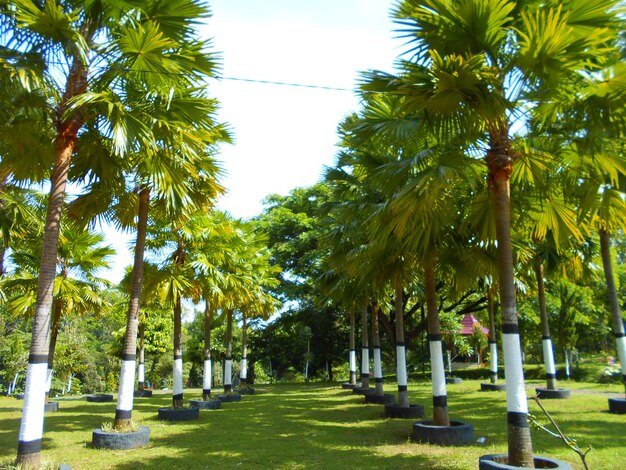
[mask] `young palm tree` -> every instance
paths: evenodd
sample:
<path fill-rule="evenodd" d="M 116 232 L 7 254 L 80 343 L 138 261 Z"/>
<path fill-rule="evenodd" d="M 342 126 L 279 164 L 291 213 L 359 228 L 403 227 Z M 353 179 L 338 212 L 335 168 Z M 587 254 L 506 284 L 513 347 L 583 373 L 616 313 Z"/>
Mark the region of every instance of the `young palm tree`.
<path fill-rule="evenodd" d="M 109 247 L 100 245 L 105 241 L 102 235 L 76 228 L 69 224 L 62 229 L 59 242 L 59 265 L 60 271 L 55 281 L 51 331 L 48 355 L 48 367 L 46 387 L 46 403 L 49 395 L 52 379 L 55 350 L 61 320 L 70 313 L 98 312 L 105 304 L 98 291 L 109 282 L 96 277 L 97 271 L 109 267 L 109 259 L 115 252 Z M 27 313 L 32 314 L 36 301 L 37 281 L 36 274 L 38 257 L 34 254 L 40 251 L 37 238 L 31 238 L 29 245 L 23 242 L 14 247 L 13 260 L 21 269 L 6 281 L 6 287 L 21 293 L 10 298 L 9 309 L 20 314 Z"/>
<path fill-rule="evenodd" d="M 520 349 L 519 330 L 517 322 L 510 229 L 510 179 L 516 155 L 511 144 L 511 120 L 525 111 L 531 100 L 545 100 L 580 72 L 602 62 L 603 54 L 614 42 L 618 19 L 613 9 L 617 1 L 598 1 L 588 10 L 586 0 L 574 0 L 566 4 L 535 1 L 521 2 L 502 0 L 405 0 L 398 3 L 392 15 L 402 24 L 404 34 L 409 38 L 412 58 L 404 62 L 402 76 L 396 77 L 381 73 L 369 73 L 366 89 L 407 95 L 406 111 L 410 113 L 418 110 L 427 114 L 428 122 L 445 137 L 453 130 L 468 137 L 484 131 L 486 144 L 486 160 L 491 188 L 495 196 L 494 206 L 498 247 L 499 283 L 503 325 L 502 330 L 507 382 L 508 462 L 515 466 L 533 466 L 533 461 Z M 606 29 L 599 33 L 597 24 L 605 25 Z"/>

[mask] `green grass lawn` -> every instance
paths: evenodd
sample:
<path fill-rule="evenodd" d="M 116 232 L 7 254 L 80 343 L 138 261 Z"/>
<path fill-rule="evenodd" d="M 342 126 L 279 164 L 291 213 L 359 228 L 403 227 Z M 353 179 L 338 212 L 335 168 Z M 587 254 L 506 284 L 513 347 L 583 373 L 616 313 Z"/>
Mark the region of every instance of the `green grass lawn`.
<path fill-rule="evenodd" d="M 408 441 L 413 421 L 384 419 L 381 405 L 364 405 L 362 397 L 343 390 L 336 384 L 287 385 L 257 386 L 258 395 L 243 397 L 240 403 L 224 403 L 221 410 L 201 411 L 200 420 L 177 424 L 157 421 L 157 408 L 170 405 L 170 394 L 155 393 L 153 398 L 135 399 L 134 419 L 151 429 L 151 440 L 147 447 L 130 451 L 109 451 L 90 449 L 91 430 L 114 417 L 115 403 L 90 403 L 83 399 L 60 400 L 60 412 L 46 414 L 43 457 L 45 461 L 67 463 L 74 469 L 132 469 L 140 468 L 194 469 L 217 468 L 429 468 L 474 469 L 481 454 L 506 452 L 506 413 L 504 393 L 479 392 L 479 381 L 466 380 L 461 384 L 448 386 L 451 419 L 473 422 L 476 437 L 486 437 L 486 445 L 448 448 L 417 444 Z M 622 388 L 616 385 L 600 386 L 596 384 L 561 383 L 574 391 L 571 399 L 543 402 L 565 432 L 575 436 L 581 445 L 591 444 L 594 449 L 587 458 L 592 469 L 623 469 L 626 461 L 626 415 L 609 415 L 605 391 L 618 392 Z M 22 402 L 12 398 L 0 398 L 0 462 L 9 463 L 15 454 Z M 534 452 L 565 460 L 580 468 L 577 456 L 559 441 L 540 431 L 533 431 Z M 432 414 L 429 383 L 410 383 L 411 402 L 425 405 L 427 418 Z M 199 398 L 200 390 L 186 390 L 186 399 Z M 530 401 L 531 412 L 546 422 L 535 403 Z M 542 382 L 530 381 L 528 395 Z M 395 387 L 391 384 L 385 388 L 392 394 Z"/>

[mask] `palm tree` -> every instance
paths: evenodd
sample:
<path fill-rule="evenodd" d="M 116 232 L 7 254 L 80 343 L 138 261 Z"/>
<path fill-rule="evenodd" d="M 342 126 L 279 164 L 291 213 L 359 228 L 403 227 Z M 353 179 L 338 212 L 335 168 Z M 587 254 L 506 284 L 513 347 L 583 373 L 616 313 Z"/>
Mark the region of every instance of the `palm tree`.
<path fill-rule="evenodd" d="M 624 85 L 619 78 L 624 70 L 624 64 L 618 61 L 594 76 L 586 77 L 578 83 L 581 92 L 564 100 L 564 104 L 554 110 L 548 106 L 544 112 L 557 115 L 563 120 L 565 128 L 572 132 L 567 146 L 572 172 L 579 172 L 581 178 L 576 181 L 571 176 L 567 183 L 571 195 L 578 204 L 581 220 L 599 235 L 600 251 L 606 282 L 612 329 L 623 374 L 626 394 L 626 338 L 615 283 L 610 252 L 611 237 L 617 230 L 626 228 L 623 178 L 626 174 L 626 164 L 622 140 L 626 130 L 624 123 Z"/>
<path fill-rule="evenodd" d="M 48 355 L 48 369 L 46 387 L 46 404 L 49 396 L 52 379 L 55 350 L 61 320 L 70 313 L 98 312 L 107 303 L 98 295 L 101 288 L 109 284 L 106 280 L 96 277 L 97 271 L 109 268 L 109 258 L 115 253 L 111 247 L 101 245 L 105 241 L 102 235 L 83 230 L 68 224 L 62 229 L 59 241 L 59 273 L 55 281 L 51 331 Z M 36 238 L 31 238 L 30 246 L 23 242 L 17 245 L 12 256 L 15 263 L 21 267 L 19 271 L 6 280 L 6 287 L 21 293 L 12 297 L 9 303 L 9 309 L 19 314 L 32 313 L 36 300 L 37 278 L 36 279 L 37 257 L 33 254 L 40 251 L 40 246 L 32 241 L 40 241 Z"/>
<path fill-rule="evenodd" d="M 516 156 L 511 143 L 511 118 L 522 118 L 531 100 L 545 100 L 580 72 L 602 61 L 602 53 L 612 46 L 619 20 L 612 10 L 617 1 L 599 1 L 593 10 L 588 10 L 586 0 L 574 0 L 566 4 L 535 1 L 521 2 L 502 0 L 467 0 L 460 3 L 449 0 L 403 0 L 394 8 L 393 15 L 401 24 L 405 35 L 409 38 L 412 57 L 402 63 L 402 75 L 398 77 L 376 72 L 368 74 L 365 88 L 372 91 L 384 91 L 408 96 L 405 110 L 410 114 L 418 110 L 426 114 L 428 123 L 445 137 L 451 130 L 469 137 L 484 133 L 486 145 L 486 160 L 491 188 L 495 196 L 494 207 L 498 247 L 499 283 L 502 312 L 502 329 L 507 383 L 508 463 L 515 466 L 533 466 L 533 461 L 520 349 L 519 330 L 517 320 L 510 229 L 510 179 Z M 607 28 L 598 34 L 590 34 L 599 23 Z"/>
<path fill-rule="evenodd" d="M 213 63 L 203 50 L 204 44 L 195 40 L 193 29 L 197 20 L 209 14 L 199 1 L 179 0 L 165 3 L 156 1 L 144 2 L 140 8 L 132 1 L 90 2 L 77 6 L 74 2 L 62 0 L 37 4 L 24 0 L 3 2 L 1 7 L 2 41 L 5 48 L 16 55 L 29 55 L 34 68 L 41 67 L 46 73 L 45 80 L 50 88 L 49 115 L 57 117 L 53 147 L 54 162 L 50 178 L 50 188 L 39 272 L 39 280 L 24 409 L 18 446 L 18 464 L 37 465 L 40 459 L 45 381 L 50 318 L 56 270 L 57 246 L 66 185 L 78 141 L 98 136 L 109 144 L 112 151 L 122 155 L 139 140 L 149 143 L 154 140 L 138 116 L 138 107 L 132 110 L 124 106 L 125 99 L 136 98 L 141 87 L 143 97 L 161 93 L 169 95 L 171 90 L 190 88 L 199 78 L 213 73 Z M 134 378 L 134 347 L 132 352 L 125 351 L 125 362 L 132 362 Z M 126 383 L 131 373 L 125 372 L 121 380 Z M 80 132 L 88 126 L 91 132 Z"/>

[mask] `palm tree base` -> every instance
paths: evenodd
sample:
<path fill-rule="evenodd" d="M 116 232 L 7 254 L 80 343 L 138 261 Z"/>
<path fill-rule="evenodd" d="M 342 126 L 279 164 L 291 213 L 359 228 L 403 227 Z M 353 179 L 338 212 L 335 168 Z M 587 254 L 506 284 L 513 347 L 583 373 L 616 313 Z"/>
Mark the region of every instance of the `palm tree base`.
<path fill-rule="evenodd" d="M 166 421 L 187 421 L 194 420 L 199 418 L 199 408 L 193 407 L 187 408 L 183 407 L 181 408 L 159 408 L 158 413 L 158 419 Z"/>
<path fill-rule="evenodd" d="M 374 394 L 369 394 L 364 396 L 364 402 L 367 404 L 375 404 L 392 405 L 395 400 L 395 395 L 391 394 L 378 395 Z"/>
<path fill-rule="evenodd" d="M 362 385 L 363 384 L 359 383 L 352 384 L 348 382 L 345 382 L 341 384 L 343 390 L 344 389 L 351 390 L 358 387 L 361 387 Z"/>
<path fill-rule="evenodd" d="M 512 469 L 527 468 L 508 465 L 508 454 L 490 454 L 479 457 L 479 470 L 498 469 Z M 572 468 L 569 463 L 542 456 L 534 456 L 533 459 L 535 468 L 545 468 L 565 470 L 571 470 Z"/>
<path fill-rule="evenodd" d="M 241 395 L 240 393 L 236 393 L 232 393 L 222 394 L 218 395 L 219 400 L 222 402 L 237 402 L 241 401 Z"/>
<path fill-rule="evenodd" d="M 109 394 L 94 394 L 90 395 L 86 395 L 86 400 L 89 402 L 112 402 L 113 400 L 113 395 Z"/>
<path fill-rule="evenodd" d="M 562 388 L 556 389 L 540 388 L 536 388 L 535 390 L 538 398 L 543 399 L 566 399 L 570 398 L 570 390 Z"/>
<path fill-rule="evenodd" d="M 432 420 L 417 421 L 413 426 L 412 439 L 414 442 L 434 444 L 444 446 L 468 445 L 473 444 L 474 438 L 474 430 L 472 424 L 459 421 L 450 421 L 450 426 L 442 426 L 434 425 Z"/>
<path fill-rule="evenodd" d="M 213 399 L 211 400 L 190 400 L 189 403 L 190 407 L 198 408 L 202 410 L 209 409 L 217 409 L 221 408 L 222 401 L 219 399 Z"/>
<path fill-rule="evenodd" d="M 45 404 L 44 411 L 47 412 L 57 412 L 59 409 L 59 403 L 57 402 L 49 401 L 49 402 Z"/>
<path fill-rule="evenodd" d="M 396 404 L 386 404 L 384 413 L 385 417 L 389 418 L 410 419 L 422 418 L 424 415 L 424 407 L 420 405 L 409 405 L 409 407 L 403 407 Z"/>
<path fill-rule="evenodd" d="M 481 383 L 481 384 L 481 391 L 505 391 L 506 389 L 506 384 L 483 383 Z"/>
<path fill-rule="evenodd" d="M 145 426 L 141 426 L 137 431 L 125 432 L 106 432 L 100 429 L 97 429 L 92 432 L 92 447 L 100 449 L 125 450 L 141 447 L 148 445 L 150 433 L 149 428 Z"/>
<path fill-rule="evenodd" d="M 625 414 L 626 412 L 626 398 L 610 398 L 608 399 L 609 407 L 609 412 L 619 414 Z"/>

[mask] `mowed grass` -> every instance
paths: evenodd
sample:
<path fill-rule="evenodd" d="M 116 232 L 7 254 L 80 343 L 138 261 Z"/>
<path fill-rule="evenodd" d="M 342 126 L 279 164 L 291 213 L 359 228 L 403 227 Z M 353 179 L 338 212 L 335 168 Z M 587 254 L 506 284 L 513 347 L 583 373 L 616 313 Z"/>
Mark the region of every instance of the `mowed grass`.
<path fill-rule="evenodd" d="M 43 459 L 48 462 L 69 464 L 74 469 L 117 469 L 156 468 L 181 469 L 230 468 L 271 468 L 284 469 L 315 468 L 422 468 L 475 469 L 479 455 L 506 452 L 506 409 L 504 392 L 479 392 L 479 381 L 466 380 L 461 384 L 448 386 L 450 413 L 452 419 L 472 422 L 475 428 L 475 437 L 486 437 L 486 445 L 448 448 L 412 443 L 409 438 L 413 421 L 384 419 L 382 405 L 363 405 L 363 398 L 341 389 L 338 384 L 309 384 L 257 386 L 257 395 L 243 397 L 240 403 L 224 403 L 222 409 L 201 411 L 200 420 L 183 423 L 161 422 L 157 420 L 157 409 L 170 404 L 170 394 L 156 392 L 152 398 L 135 399 L 134 419 L 141 424 L 149 426 L 151 433 L 150 444 L 146 447 L 129 451 L 111 451 L 90 449 L 91 431 L 114 417 L 115 403 L 90 403 L 83 399 L 60 400 L 60 412 L 46 414 Z M 570 400 L 543 400 L 544 404 L 565 432 L 577 438 L 581 445 L 591 444 L 594 449 L 587 458 L 592 469 L 624 469 L 626 464 L 626 415 L 608 414 L 607 396 L 601 392 L 612 391 L 616 397 L 620 387 L 561 383 L 574 391 Z M 0 398 L 0 462 L 9 463 L 15 456 L 22 402 L 12 398 Z M 566 460 L 576 468 L 582 468 L 576 455 L 560 442 L 541 431 L 532 431 L 535 453 Z M 431 417 L 430 385 L 425 382 L 409 384 L 411 402 L 425 406 L 427 419 Z M 534 402 L 530 401 L 530 412 L 547 422 Z M 201 390 L 185 390 L 186 399 L 198 398 Z M 531 382 L 528 396 L 534 394 L 534 387 L 542 382 Z M 395 386 L 389 383 L 385 392 L 393 393 Z"/>

